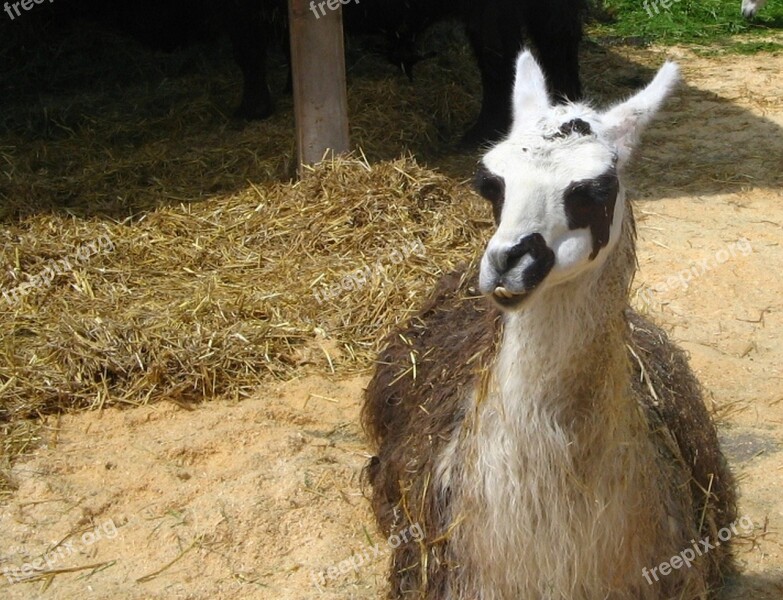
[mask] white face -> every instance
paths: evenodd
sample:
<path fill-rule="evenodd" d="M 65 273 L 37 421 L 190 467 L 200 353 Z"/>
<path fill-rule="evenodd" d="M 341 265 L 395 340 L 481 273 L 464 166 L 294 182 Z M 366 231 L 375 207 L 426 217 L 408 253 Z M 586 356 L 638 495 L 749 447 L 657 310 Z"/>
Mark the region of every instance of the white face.
<path fill-rule="evenodd" d="M 627 159 L 641 125 L 651 116 L 676 80 L 676 66 L 664 67 L 650 86 L 626 102 L 602 114 L 584 105 L 550 106 L 541 70 L 529 54 L 524 52 L 518 61 L 514 100 L 514 123 L 510 135 L 484 155 L 476 180 L 477 191 L 492 202 L 497 228 L 482 259 L 480 275 L 480 291 L 489 295 L 502 307 L 510 310 L 522 306 L 536 291 L 597 272 L 619 241 L 625 210 L 624 195 L 618 177 L 618 171 Z"/>

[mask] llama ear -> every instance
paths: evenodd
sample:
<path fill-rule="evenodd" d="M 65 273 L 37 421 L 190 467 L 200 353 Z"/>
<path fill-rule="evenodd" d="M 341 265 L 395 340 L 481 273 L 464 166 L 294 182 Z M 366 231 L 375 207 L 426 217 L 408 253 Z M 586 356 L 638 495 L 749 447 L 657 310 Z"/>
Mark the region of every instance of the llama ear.
<path fill-rule="evenodd" d="M 513 94 L 513 118 L 515 124 L 529 121 L 531 116 L 545 112 L 550 106 L 546 83 L 543 72 L 530 51 L 524 50 L 518 57 L 516 65 L 516 73 Z"/>
<path fill-rule="evenodd" d="M 679 81 L 679 68 L 674 62 L 666 62 L 660 69 L 652 81 L 643 89 L 627 100 L 615 106 L 604 113 L 602 120 L 605 128 L 606 134 L 616 145 L 618 152 L 618 159 L 620 163 L 624 162 L 630 155 L 639 138 L 641 131 L 650 122 Z"/>

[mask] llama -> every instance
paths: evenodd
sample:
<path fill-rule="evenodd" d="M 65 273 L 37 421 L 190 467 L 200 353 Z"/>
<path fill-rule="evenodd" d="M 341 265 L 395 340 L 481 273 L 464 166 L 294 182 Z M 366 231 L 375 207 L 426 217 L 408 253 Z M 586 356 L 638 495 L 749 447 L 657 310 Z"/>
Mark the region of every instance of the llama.
<path fill-rule="evenodd" d="M 513 99 L 513 123 L 509 135 L 483 156 L 476 181 L 478 192 L 492 203 L 496 229 L 480 262 L 478 280 L 473 266 L 444 278 L 420 313 L 401 330 L 390 334 L 366 393 L 361 420 L 377 451 L 366 468 L 377 522 L 388 535 L 418 524 L 424 532 L 421 541 L 402 544 L 392 553 L 389 598 L 444 600 L 685 600 L 710 598 L 734 565 L 728 544 L 716 544 L 718 531 L 735 522 L 735 484 L 718 445 L 717 434 L 685 355 L 660 329 L 629 308 L 628 295 L 636 264 L 634 218 L 621 178 L 641 129 L 650 121 L 679 79 L 676 64 L 666 62 L 646 89 L 602 113 L 583 103 L 553 106 L 541 68 L 527 50 L 517 60 Z"/>
<path fill-rule="evenodd" d="M 754 18 L 759 11 L 765 6 L 767 0 L 742 0 L 741 9 L 742 14 L 745 18 L 750 19 Z"/>

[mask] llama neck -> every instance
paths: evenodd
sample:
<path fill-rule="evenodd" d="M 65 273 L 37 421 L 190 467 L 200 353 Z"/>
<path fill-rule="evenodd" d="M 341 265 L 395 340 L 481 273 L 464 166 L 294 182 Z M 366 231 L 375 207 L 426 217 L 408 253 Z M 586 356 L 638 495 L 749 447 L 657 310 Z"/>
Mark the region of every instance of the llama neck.
<path fill-rule="evenodd" d="M 602 411 L 606 411 L 617 395 L 621 395 L 628 378 L 627 349 L 627 327 L 625 317 L 629 280 L 633 272 L 634 260 L 632 227 L 630 221 L 618 245 L 599 271 L 587 277 L 544 290 L 531 306 L 521 311 L 505 315 L 503 336 L 495 369 L 495 383 L 498 394 L 507 411 L 512 405 L 525 412 L 536 410 L 551 411 L 569 421 L 600 406 Z"/>
<path fill-rule="evenodd" d="M 541 590 L 549 590 L 548 598 L 618 598 L 610 593 L 612 586 L 638 587 L 635 597 L 646 599 L 653 597 L 639 576 L 642 567 L 653 562 L 643 538 L 636 539 L 634 531 L 649 529 L 654 518 L 642 507 L 659 493 L 660 483 L 648 470 L 656 455 L 648 439 L 645 422 L 630 392 L 626 321 L 627 291 L 635 263 L 632 220 L 629 216 L 621 241 L 593 281 L 577 281 L 559 285 L 526 309 L 506 316 L 496 363 L 473 395 L 473 410 L 444 451 L 436 474 L 440 486 L 454 492 L 452 519 L 464 519 L 456 529 L 451 547 L 456 564 L 464 565 L 469 593 L 453 597 L 487 599 L 540 597 Z M 507 568 L 509 555 L 515 557 L 514 569 Z M 590 582 L 579 589 L 573 587 L 578 580 Z"/>

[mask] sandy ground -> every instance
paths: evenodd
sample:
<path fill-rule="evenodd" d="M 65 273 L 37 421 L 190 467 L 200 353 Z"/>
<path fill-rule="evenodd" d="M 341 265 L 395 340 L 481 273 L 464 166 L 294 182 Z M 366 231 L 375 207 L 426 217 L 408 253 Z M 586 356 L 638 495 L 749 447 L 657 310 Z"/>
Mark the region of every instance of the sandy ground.
<path fill-rule="evenodd" d="M 49 420 L 47 444 L 15 466 L 16 494 L 0 508 L 0 567 L 24 567 L 31 580 L 16 582 L 10 574 L 0 580 L 0 596 L 7 598 L 148 598 L 369 599 L 383 596 L 387 542 L 377 533 L 361 488 L 360 473 L 368 452 L 357 419 L 367 375 L 339 381 L 324 374 L 309 373 L 300 379 L 259 389 L 255 398 L 236 404 L 213 402 L 189 411 L 167 403 L 131 410 L 109 410 Z M 687 51 L 678 51 L 690 89 L 680 95 L 647 137 L 629 188 L 638 198 L 640 266 L 635 303 L 669 329 L 688 351 L 720 421 L 722 442 L 741 484 L 740 514 L 753 522 L 753 533 L 736 541 L 743 574 L 722 596 L 727 600 L 780 599 L 783 595 L 783 497 L 779 492 L 783 483 L 783 312 L 783 193 L 778 185 L 783 158 L 782 57 L 776 56 L 700 58 Z M 723 163 L 748 174 L 746 186 L 729 186 L 740 191 L 720 194 Z M 712 169 L 713 192 L 686 184 L 694 168 Z M 331 578 L 318 576 L 357 553 L 362 565 Z"/>

